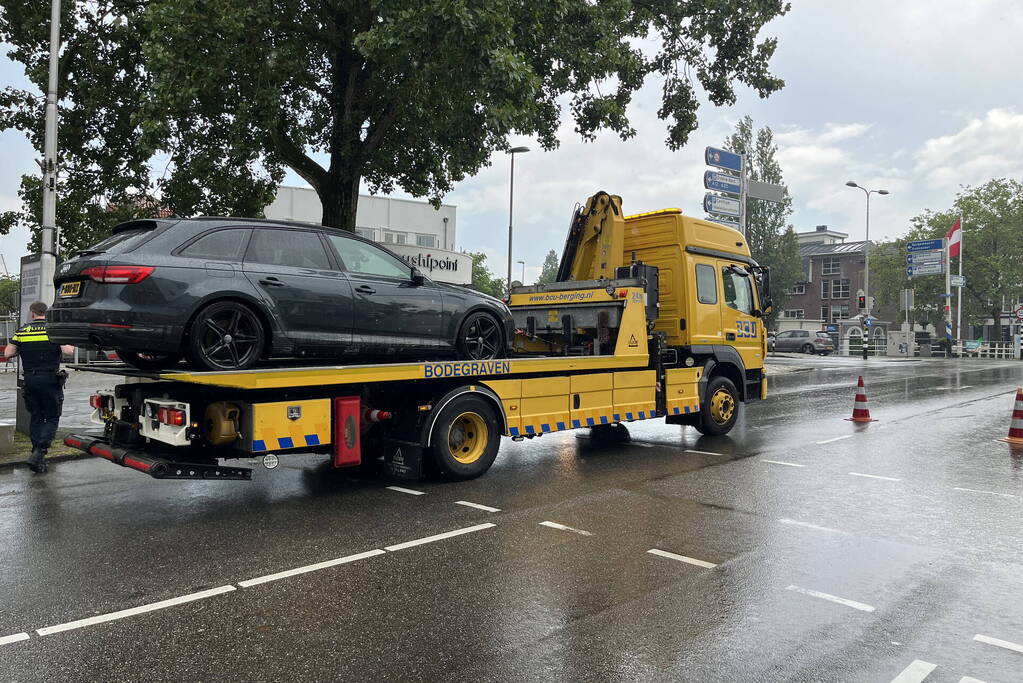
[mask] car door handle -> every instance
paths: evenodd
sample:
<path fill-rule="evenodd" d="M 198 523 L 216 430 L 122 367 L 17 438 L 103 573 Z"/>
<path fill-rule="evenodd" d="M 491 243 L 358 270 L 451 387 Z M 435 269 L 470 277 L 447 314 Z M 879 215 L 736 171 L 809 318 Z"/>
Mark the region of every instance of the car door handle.
<path fill-rule="evenodd" d="M 368 294 L 373 294 L 377 291 L 375 289 L 367 285 L 362 285 L 355 288 L 357 292 Z"/>
<path fill-rule="evenodd" d="M 269 287 L 280 287 L 285 286 L 285 284 L 272 276 L 264 279 L 259 280 L 259 284 Z"/>

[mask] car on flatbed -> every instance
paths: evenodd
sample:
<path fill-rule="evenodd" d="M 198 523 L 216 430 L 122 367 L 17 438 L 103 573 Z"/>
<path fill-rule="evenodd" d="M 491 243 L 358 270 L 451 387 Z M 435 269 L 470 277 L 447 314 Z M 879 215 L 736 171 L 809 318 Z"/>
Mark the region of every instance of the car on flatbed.
<path fill-rule="evenodd" d="M 149 371 L 174 366 L 183 356 L 196 369 L 218 371 L 244 370 L 267 358 L 332 358 L 348 362 L 381 359 L 444 359 L 488 360 L 505 356 L 515 333 L 510 313 L 503 301 L 464 287 L 433 282 L 392 252 L 373 242 L 344 231 L 311 224 L 256 219 L 203 217 L 194 219 L 136 220 L 117 226 L 111 236 L 61 264 L 55 279 L 57 298 L 48 315 L 48 333 L 57 343 L 113 349 L 125 363 Z"/>

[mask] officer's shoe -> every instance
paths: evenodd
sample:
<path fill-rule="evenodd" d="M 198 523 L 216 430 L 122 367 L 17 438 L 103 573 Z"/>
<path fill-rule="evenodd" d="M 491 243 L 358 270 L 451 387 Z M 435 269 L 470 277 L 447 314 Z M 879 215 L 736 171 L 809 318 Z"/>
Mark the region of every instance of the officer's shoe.
<path fill-rule="evenodd" d="M 34 449 L 31 456 L 27 461 L 28 466 L 34 473 L 44 473 L 49 470 L 45 462 L 45 452 L 40 449 Z"/>

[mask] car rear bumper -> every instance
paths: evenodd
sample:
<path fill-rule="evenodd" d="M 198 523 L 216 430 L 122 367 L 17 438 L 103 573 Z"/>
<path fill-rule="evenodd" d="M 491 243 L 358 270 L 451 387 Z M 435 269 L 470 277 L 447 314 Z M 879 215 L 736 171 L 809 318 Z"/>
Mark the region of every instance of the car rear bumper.
<path fill-rule="evenodd" d="M 47 322 L 47 332 L 50 340 L 56 343 L 104 349 L 120 349 L 144 352 L 176 353 L 180 351 L 181 327 L 112 324 L 104 323 L 65 323 Z"/>

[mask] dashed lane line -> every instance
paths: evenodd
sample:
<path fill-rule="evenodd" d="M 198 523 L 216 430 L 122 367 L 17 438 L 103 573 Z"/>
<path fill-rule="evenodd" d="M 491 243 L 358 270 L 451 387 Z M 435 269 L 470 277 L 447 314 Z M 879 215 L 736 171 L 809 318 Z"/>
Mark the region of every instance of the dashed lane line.
<path fill-rule="evenodd" d="M 861 611 L 870 612 L 875 611 L 875 607 L 867 604 L 818 591 L 801 587 L 794 585 L 789 585 L 786 590 L 797 592 L 806 595 L 829 601 L 834 603 L 850 607 Z"/>
<path fill-rule="evenodd" d="M 973 640 L 996 646 L 1017 652 L 1023 653 L 1023 645 L 1018 644 L 984 635 L 980 634 L 976 634 L 973 639 Z"/>
<path fill-rule="evenodd" d="M 458 536 L 486 529 L 495 527 L 496 525 L 492 523 L 485 523 L 476 525 L 426 537 L 385 547 L 384 551 L 393 552 Z"/>
<path fill-rule="evenodd" d="M 398 492 L 416 496 L 425 495 L 425 492 L 410 489 L 396 486 L 387 486 L 386 489 Z"/>
<path fill-rule="evenodd" d="M 593 536 L 593 533 L 551 521 L 545 521 L 538 523 L 542 526 L 570 532 L 586 536 Z"/>
<path fill-rule="evenodd" d="M 456 504 L 481 510 L 494 513 L 502 511 L 498 508 L 476 503 L 471 502 L 467 501 L 455 501 L 455 505 Z"/>
<path fill-rule="evenodd" d="M 243 581 L 237 582 L 240 587 L 247 588 L 282 579 L 328 568 L 376 556 L 385 554 L 385 550 L 375 549 L 369 551 L 299 567 Z"/>
<path fill-rule="evenodd" d="M 802 464 L 798 464 L 784 461 L 780 461 L 767 459 L 763 459 L 762 462 L 773 464 L 800 468 L 805 466 Z"/>
<path fill-rule="evenodd" d="M 832 443 L 841 440 L 851 438 L 855 435 L 849 434 L 821 441 L 816 442 L 817 445 L 822 445 Z"/>
<path fill-rule="evenodd" d="M 898 675 L 890 683 L 919 683 L 925 679 L 936 667 L 936 665 L 922 660 L 914 660 Z"/>
<path fill-rule="evenodd" d="M 985 683 L 984 681 L 968 676 L 963 676 L 958 683 Z"/>
<path fill-rule="evenodd" d="M 691 449 L 685 449 L 684 453 L 691 453 L 704 455 L 717 456 L 721 456 L 726 454 L 714 452 L 706 451 Z"/>
<path fill-rule="evenodd" d="M 0 645 L 4 645 L 17 642 L 23 641 L 29 639 L 29 634 L 24 632 L 11 635 L 0 637 Z"/>
<path fill-rule="evenodd" d="M 853 472 L 849 472 L 848 475 L 855 476 L 897 482 L 902 480 L 897 478 L 869 474 Z"/>
<path fill-rule="evenodd" d="M 716 564 L 701 560 L 677 554 L 655 548 L 647 550 L 647 553 L 666 558 L 686 563 L 700 567 L 711 569 L 717 566 Z"/>
<path fill-rule="evenodd" d="M 799 526 L 806 528 L 833 533 L 846 534 L 847 532 L 832 528 L 818 525 L 812 523 L 795 520 L 787 518 L 781 518 L 777 520 L 781 523 L 790 525 Z"/>
<path fill-rule="evenodd" d="M 212 597 L 237 590 L 234 585 L 227 585 L 136 607 L 37 629 L 37 635 L 44 636 L 125 618 Z"/>
<path fill-rule="evenodd" d="M 953 490 L 987 494 L 997 496 L 1014 498 L 1018 496 L 1014 494 L 1002 493 L 998 492 L 974 489 L 970 488 L 958 487 L 953 487 Z"/>

